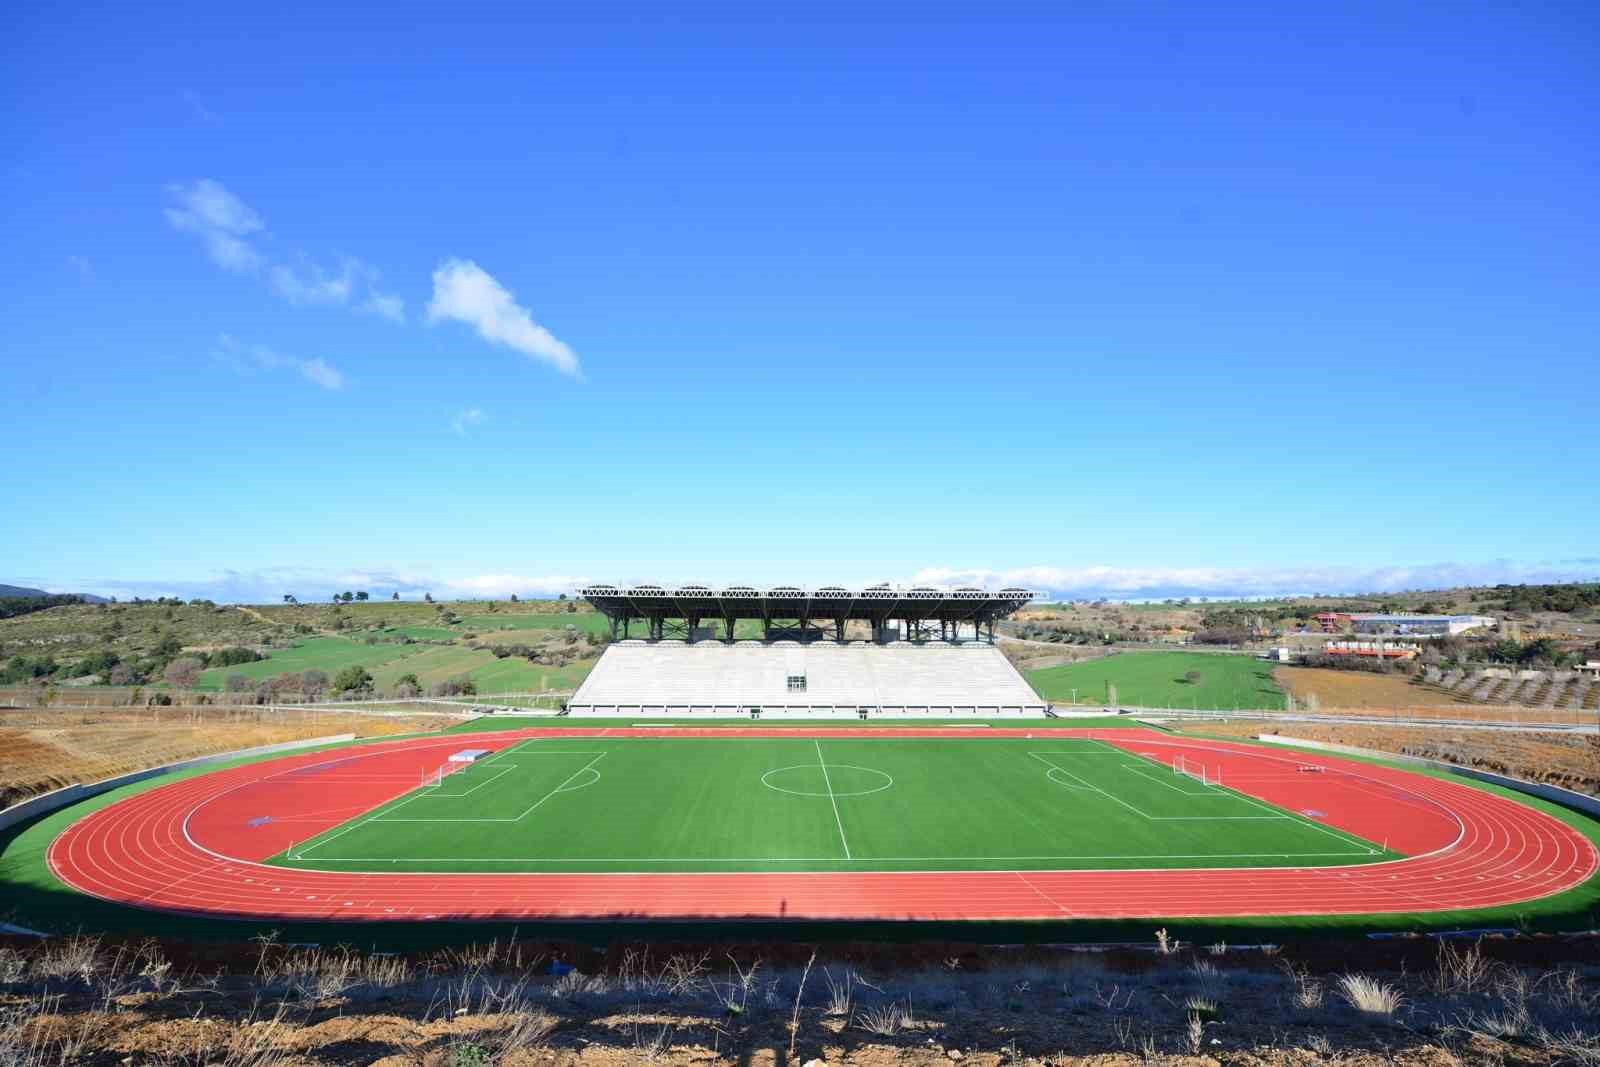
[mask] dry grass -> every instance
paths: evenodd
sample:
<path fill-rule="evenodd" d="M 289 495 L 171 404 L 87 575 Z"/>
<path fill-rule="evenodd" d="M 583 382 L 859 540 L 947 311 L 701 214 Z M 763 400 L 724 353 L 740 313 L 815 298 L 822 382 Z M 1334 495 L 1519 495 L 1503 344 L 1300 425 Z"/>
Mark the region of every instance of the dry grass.
<path fill-rule="evenodd" d="M 120 1063 L 260 1067 L 359 1062 L 447 1067 L 536 1064 L 620 1067 L 625 1064 L 802 1063 L 812 1059 L 858 1066 L 1043 1063 L 1064 1067 L 1172 1066 L 1183 1056 L 1253 1067 L 1305 1067 L 1307 1054 L 1342 1067 L 1438 1067 L 1466 1062 L 1542 1067 L 1600 1066 L 1600 974 L 1586 943 L 1560 949 L 1575 965 L 1537 968 L 1506 961 L 1546 955 L 1552 947 L 1508 944 L 1439 948 L 1436 971 L 1383 964 L 1376 948 L 1362 948 L 1362 973 L 1319 975 L 1309 962 L 1243 948 L 1212 956 L 1205 948 L 1104 958 L 1070 954 L 973 953 L 971 968 L 907 960 L 902 952 L 834 957 L 807 990 L 811 964 L 789 950 L 787 964 L 756 966 L 747 946 L 728 955 L 725 973 L 697 946 L 654 961 L 648 946 L 575 960 L 586 968 L 555 977 L 540 965 L 553 947 L 509 941 L 411 957 L 277 944 L 270 938 L 232 956 L 231 970 L 218 972 L 214 947 L 186 957 L 183 945 L 74 939 L 0 947 L 0 1064 Z M 1320 956 L 1348 966 L 1350 953 L 1323 951 Z M 1338 1004 L 1324 1004 L 1322 982 L 1334 989 Z"/>
<path fill-rule="evenodd" d="M 364 736 L 378 736 L 438 729 L 449 721 L 437 718 L 374 717 L 332 712 L 255 709 L 241 711 L 200 708 L 83 709 L 0 712 L 0 807 L 67 785 L 93 781 L 193 757 L 301 739 L 351 732 Z"/>
<path fill-rule="evenodd" d="M 1411 706 L 1459 706 L 1465 703 L 1450 694 L 1414 685 L 1403 675 L 1302 667 L 1277 667 L 1273 677 L 1281 687 L 1303 701 L 1314 695 L 1322 707 L 1356 708 L 1363 707 L 1388 708 Z"/>
<path fill-rule="evenodd" d="M 1592 737 L 1506 730 L 1450 730 L 1441 728 L 1295 722 L 1278 725 L 1240 721 L 1194 724 L 1189 727 L 1194 733 L 1227 736 L 1251 737 L 1261 734 L 1276 734 L 1445 761 L 1530 780 L 1549 783 L 1593 795 L 1600 795 L 1600 744 Z"/>
<path fill-rule="evenodd" d="M 1336 984 L 1343 999 L 1352 1007 L 1363 1014 L 1376 1016 L 1391 1017 L 1399 1010 L 1404 1001 L 1404 996 L 1397 987 L 1365 975 L 1350 973 L 1338 976 Z"/>

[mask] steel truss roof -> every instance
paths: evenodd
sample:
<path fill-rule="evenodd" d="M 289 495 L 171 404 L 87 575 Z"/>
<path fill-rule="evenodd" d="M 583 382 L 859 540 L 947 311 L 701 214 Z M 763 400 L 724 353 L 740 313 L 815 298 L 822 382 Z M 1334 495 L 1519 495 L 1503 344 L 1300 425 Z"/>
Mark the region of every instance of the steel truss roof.
<path fill-rule="evenodd" d="M 764 620 L 857 619 L 881 624 L 891 619 L 989 622 L 1015 612 L 1035 597 L 1034 591 L 1010 587 L 994 592 L 976 588 L 945 589 L 928 586 L 897 588 L 883 586 L 855 589 L 829 585 L 808 589 L 796 586 L 776 586 L 764 590 L 742 584 L 716 589 L 702 585 L 668 587 L 648 583 L 630 586 L 599 584 L 583 587 L 579 594 L 611 618 Z"/>

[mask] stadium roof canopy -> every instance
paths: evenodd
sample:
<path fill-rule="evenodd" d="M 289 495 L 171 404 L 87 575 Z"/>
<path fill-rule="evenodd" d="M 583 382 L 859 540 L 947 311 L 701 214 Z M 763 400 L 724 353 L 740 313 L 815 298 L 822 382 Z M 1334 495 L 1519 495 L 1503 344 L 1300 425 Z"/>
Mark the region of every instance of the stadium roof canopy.
<path fill-rule="evenodd" d="M 694 623 L 707 619 L 740 620 L 865 620 L 880 626 L 891 620 L 938 620 L 942 622 L 990 624 L 1024 606 L 1036 595 L 1028 589 L 1009 588 L 994 592 L 976 588 L 945 589 L 928 586 L 897 588 L 885 585 L 863 588 L 778 586 L 765 589 L 739 585 L 717 588 L 700 585 L 669 587 L 651 584 L 625 586 L 598 584 L 584 587 L 579 593 L 612 620 L 639 618 L 652 620 L 681 619 Z"/>

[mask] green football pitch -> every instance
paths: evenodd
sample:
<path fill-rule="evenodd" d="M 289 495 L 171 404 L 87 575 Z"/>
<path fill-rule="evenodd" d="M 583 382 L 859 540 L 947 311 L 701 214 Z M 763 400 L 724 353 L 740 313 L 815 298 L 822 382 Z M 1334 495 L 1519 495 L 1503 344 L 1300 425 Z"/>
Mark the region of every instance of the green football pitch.
<path fill-rule="evenodd" d="M 293 847 L 270 862 L 287 866 L 352 871 L 825 871 L 1114 869 L 1231 866 L 1316 866 L 1367 863 L 1396 857 L 1377 845 L 1100 741 L 1040 734 L 1025 739 L 785 738 L 550 738 L 521 741 Z"/>

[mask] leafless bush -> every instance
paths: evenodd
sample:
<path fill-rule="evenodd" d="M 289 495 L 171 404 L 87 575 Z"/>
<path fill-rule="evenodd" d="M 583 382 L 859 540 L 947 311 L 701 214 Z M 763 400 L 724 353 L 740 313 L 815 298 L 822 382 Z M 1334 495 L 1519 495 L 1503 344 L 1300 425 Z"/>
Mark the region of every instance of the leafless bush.
<path fill-rule="evenodd" d="M 0 985 L 17 983 L 22 980 L 28 969 L 27 958 L 21 953 L 8 947 L 0 947 Z"/>
<path fill-rule="evenodd" d="M 760 965 L 759 959 L 752 963 L 748 969 L 742 968 L 736 959 L 730 955 L 729 959 L 731 966 L 728 980 L 720 986 L 714 981 L 708 982 L 713 996 L 728 1015 L 742 1015 L 745 1010 L 750 994 L 756 983 L 756 975 Z"/>
<path fill-rule="evenodd" d="M 79 935 L 65 939 L 51 939 L 44 942 L 39 953 L 33 959 L 32 972 L 37 977 L 51 979 L 75 979 L 91 985 L 97 974 L 107 965 L 99 938 Z"/>
<path fill-rule="evenodd" d="M 636 1021 L 632 1027 L 632 1041 L 636 1058 L 643 1062 L 654 1062 L 664 1057 L 669 1049 L 674 1028 L 669 1023 L 652 1028 L 654 1032 L 648 1032 Z"/>
<path fill-rule="evenodd" d="M 1163 955 L 1170 955 L 1176 952 L 1181 946 L 1181 942 L 1171 938 L 1168 932 L 1164 927 L 1155 932 L 1155 936 L 1158 952 Z"/>
<path fill-rule="evenodd" d="M 1539 1043 L 1557 1063 L 1574 1064 L 1580 1067 L 1597 1067 L 1600 1063 L 1600 1034 L 1583 1031 L 1575 1026 L 1558 1034 L 1541 1030 L 1536 1036 Z"/>
<path fill-rule="evenodd" d="M 1204 1019 L 1198 1012 L 1190 1012 L 1187 1017 L 1185 1028 L 1185 1043 L 1191 1056 L 1198 1056 L 1203 1046 L 1204 1032 Z"/>
<path fill-rule="evenodd" d="M 1445 939 L 1439 943 L 1437 964 L 1432 982 L 1435 992 L 1441 995 L 1473 995 L 1488 985 L 1494 964 L 1483 954 L 1480 944 L 1475 941 L 1468 947 L 1462 948 Z"/>
<path fill-rule="evenodd" d="M 1323 1006 L 1325 994 L 1323 983 L 1307 970 L 1296 966 L 1288 961 L 1284 961 L 1282 967 L 1294 987 L 1293 1000 L 1296 1007 L 1305 1011 L 1316 1010 Z"/>

